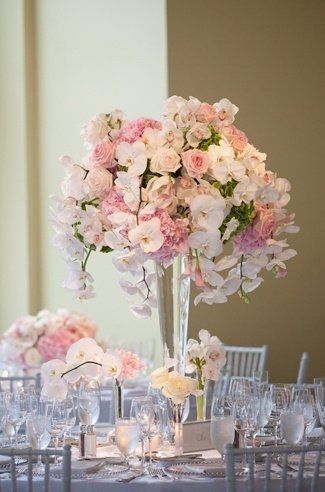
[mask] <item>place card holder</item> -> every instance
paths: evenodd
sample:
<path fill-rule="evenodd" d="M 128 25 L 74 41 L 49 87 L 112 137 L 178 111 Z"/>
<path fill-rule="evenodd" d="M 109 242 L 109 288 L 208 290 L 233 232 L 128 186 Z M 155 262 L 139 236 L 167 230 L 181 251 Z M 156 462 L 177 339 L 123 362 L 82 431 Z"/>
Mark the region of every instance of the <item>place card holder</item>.
<path fill-rule="evenodd" d="M 183 425 L 183 453 L 201 451 L 206 450 L 213 449 L 210 437 L 210 419 L 205 421 L 199 421 L 185 422 Z"/>

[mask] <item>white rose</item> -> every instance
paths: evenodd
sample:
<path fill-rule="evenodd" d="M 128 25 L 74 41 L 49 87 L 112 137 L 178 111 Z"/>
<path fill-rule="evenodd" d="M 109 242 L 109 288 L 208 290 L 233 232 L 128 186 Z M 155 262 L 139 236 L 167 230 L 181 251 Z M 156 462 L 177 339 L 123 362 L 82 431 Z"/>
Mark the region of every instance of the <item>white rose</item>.
<path fill-rule="evenodd" d="M 168 370 L 167 367 L 161 367 L 156 369 L 156 370 L 152 372 L 149 378 L 151 387 L 160 389 L 167 383 L 169 376 Z"/>
<path fill-rule="evenodd" d="M 189 377 L 181 376 L 178 372 L 174 371 L 169 373 L 169 377 L 167 382 L 164 386 L 162 390 L 163 395 L 168 398 L 172 399 L 175 404 L 182 403 L 190 394 L 194 394 L 196 390 L 197 384 L 195 380 Z"/>
<path fill-rule="evenodd" d="M 113 176 L 109 171 L 105 169 L 100 167 L 96 167 L 89 171 L 86 180 L 86 184 L 89 188 L 89 192 L 94 196 L 101 196 L 106 193 L 112 188 L 113 184 Z"/>
<path fill-rule="evenodd" d="M 143 194 L 143 198 L 150 203 L 154 204 L 158 208 L 162 208 L 166 209 L 171 213 L 175 210 L 177 203 L 177 199 L 175 195 L 174 183 L 174 179 L 168 176 L 162 176 L 160 177 L 154 177 L 150 179 L 146 188 Z"/>
<path fill-rule="evenodd" d="M 25 352 L 24 357 L 26 365 L 30 367 L 38 367 L 40 366 L 42 362 L 42 358 L 39 352 L 35 347 L 31 347 Z"/>
<path fill-rule="evenodd" d="M 176 170 L 181 167 L 179 154 L 172 148 L 160 148 L 153 156 L 151 160 L 150 167 L 151 171 L 157 173 L 161 174 L 165 174 L 178 171 Z"/>

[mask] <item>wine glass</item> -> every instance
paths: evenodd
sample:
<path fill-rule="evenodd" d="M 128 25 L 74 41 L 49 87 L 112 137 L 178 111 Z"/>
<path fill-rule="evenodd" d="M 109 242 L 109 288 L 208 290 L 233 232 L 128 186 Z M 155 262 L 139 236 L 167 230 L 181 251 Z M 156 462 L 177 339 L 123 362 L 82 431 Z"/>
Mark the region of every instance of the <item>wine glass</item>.
<path fill-rule="evenodd" d="M 74 426 L 76 423 L 76 412 L 75 408 L 74 399 L 72 395 L 68 395 L 66 398 L 66 413 L 67 411 L 66 427 L 64 437 L 71 435 L 71 430 Z"/>
<path fill-rule="evenodd" d="M 257 385 L 264 384 L 268 384 L 268 371 L 254 370 L 253 373 L 253 380 Z"/>
<path fill-rule="evenodd" d="M 294 411 L 298 411 L 303 415 L 304 419 L 304 444 L 307 445 L 307 426 L 314 422 L 316 417 L 316 411 L 313 397 L 309 388 L 293 388 L 292 393 L 292 408 Z"/>
<path fill-rule="evenodd" d="M 56 401 L 53 405 L 50 412 L 50 435 L 54 438 L 55 446 L 55 450 L 57 450 L 59 445 L 59 438 L 63 438 L 64 434 L 67 424 L 67 409 L 65 401 Z M 56 454 L 54 462 L 57 466 L 58 463 L 58 458 Z"/>
<path fill-rule="evenodd" d="M 49 407 L 46 403 L 42 405 L 39 405 L 38 410 L 33 412 L 30 417 L 26 426 L 26 432 L 29 443 L 33 449 L 45 449 L 48 445 L 50 441 L 50 436 L 49 429 L 50 425 L 49 412 Z M 43 473 L 45 466 L 42 464 L 41 455 L 38 455 L 37 462 L 35 469 L 37 473 Z"/>
<path fill-rule="evenodd" d="M 5 410 L 3 420 L 3 428 L 4 432 L 10 440 L 10 444 L 12 445 L 12 439 L 16 447 L 18 447 L 18 433 L 19 429 L 26 419 L 27 411 L 27 403 L 24 397 L 18 393 L 12 393 L 7 395 L 5 402 Z"/>
<path fill-rule="evenodd" d="M 132 418 L 126 418 L 122 419 L 116 419 L 115 428 L 115 442 L 120 452 L 124 455 L 126 463 L 129 467 L 129 459 L 132 454 L 137 448 L 140 436 L 140 428 L 138 423 L 136 419 Z"/>
<path fill-rule="evenodd" d="M 320 423 L 323 429 L 323 435 L 324 437 L 325 427 L 325 386 L 319 385 L 316 389 L 315 391 L 316 405 Z"/>
<path fill-rule="evenodd" d="M 303 413 L 296 410 L 285 411 L 285 412 L 281 414 L 280 419 L 280 427 L 281 435 L 285 441 L 289 445 L 295 445 L 301 442 L 305 432 L 305 425 Z"/>
<path fill-rule="evenodd" d="M 79 390 L 78 397 L 78 412 L 79 418 L 82 424 L 87 425 L 94 425 L 98 421 L 100 410 L 100 390 L 99 385 L 97 381 L 86 381 L 81 383 Z"/>
<path fill-rule="evenodd" d="M 269 417 L 269 421 L 274 424 L 275 442 L 275 446 L 279 445 L 278 444 L 278 428 L 280 420 L 281 415 L 288 407 L 290 398 L 290 394 L 288 386 L 283 384 L 273 384 L 270 388 L 270 394 L 272 405 L 271 411 Z"/>
<path fill-rule="evenodd" d="M 234 442 L 234 436 L 235 426 L 234 421 L 233 410 L 226 406 L 222 404 L 222 400 L 219 400 L 220 404 L 214 403 L 212 410 L 211 420 L 210 427 L 210 435 L 211 441 L 213 445 L 221 455 L 223 462 L 224 460 L 224 448 L 226 444 Z"/>
<path fill-rule="evenodd" d="M 135 403 L 134 409 L 135 417 L 140 427 L 141 449 L 142 450 L 141 463 L 142 468 L 146 467 L 145 466 L 145 441 L 147 438 L 148 442 L 149 461 L 151 462 L 151 448 L 150 435 L 151 427 L 154 417 L 154 406 L 151 399 L 151 401 L 139 401 Z"/>

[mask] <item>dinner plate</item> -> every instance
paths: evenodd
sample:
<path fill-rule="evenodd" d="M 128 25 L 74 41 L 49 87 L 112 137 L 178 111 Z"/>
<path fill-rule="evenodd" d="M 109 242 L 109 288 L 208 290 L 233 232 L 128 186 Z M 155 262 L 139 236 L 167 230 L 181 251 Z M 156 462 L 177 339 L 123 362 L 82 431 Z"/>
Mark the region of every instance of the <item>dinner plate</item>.
<path fill-rule="evenodd" d="M 171 478 L 177 477 L 191 480 L 192 479 L 205 481 L 215 477 L 211 477 L 201 472 L 190 471 L 185 468 L 184 464 L 176 464 L 174 465 L 170 465 L 166 467 L 164 467 L 164 470 L 165 474 Z"/>
<path fill-rule="evenodd" d="M 185 467 L 188 471 L 201 474 L 208 476 L 216 477 L 225 476 L 225 467 L 223 463 L 223 466 L 222 466 L 215 464 L 207 464 L 201 463 L 203 464 L 195 464 L 197 465 L 190 464 L 186 464 Z"/>
<path fill-rule="evenodd" d="M 98 479 L 103 479 L 112 477 L 126 472 L 129 468 L 125 465 L 111 464 L 106 465 L 97 472 L 92 473 L 91 470 L 94 466 L 94 461 L 90 462 L 88 466 L 85 462 L 80 462 L 74 462 L 75 469 L 72 466 L 71 474 L 71 478 L 77 480 L 82 480 L 91 478 Z M 50 477 L 58 479 L 61 479 L 63 475 L 62 467 L 51 467 L 50 470 Z M 37 477 L 38 473 L 36 470 L 35 474 Z M 76 464 L 79 463 L 79 465 Z"/>

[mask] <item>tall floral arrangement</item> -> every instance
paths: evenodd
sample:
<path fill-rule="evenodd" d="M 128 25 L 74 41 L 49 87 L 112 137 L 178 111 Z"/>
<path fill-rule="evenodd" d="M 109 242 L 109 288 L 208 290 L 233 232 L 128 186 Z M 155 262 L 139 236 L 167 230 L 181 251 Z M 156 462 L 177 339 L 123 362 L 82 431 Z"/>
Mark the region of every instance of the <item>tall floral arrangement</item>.
<path fill-rule="evenodd" d="M 43 363 L 53 358 L 60 359 L 64 358 L 70 345 L 82 338 L 87 337 L 95 338 L 97 329 L 96 325 L 85 316 L 81 314 L 63 309 L 59 309 L 56 313 L 45 310 L 39 312 L 34 316 L 28 315 L 17 318 L 9 328 L 3 334 L 0 345 L 1 359 L 10 364 L 14 364 L 26 368 L 38 367 Z"/>
<path fill-rule="evenodd" d="M 264 269 L 273 271 L 278 278 L 287 276 L 286 261 L 297 253 L 288 247 L 286 234 L 298 231 L 298 227 L 294 225 L 294 215 L 287 212 L 286 207 L 290 199 L 290 183 L 266 167 L 266 155 L 255 148 L 244 133 L 234 123 L 238 108 L 226 98 L 212 105 L 191 97 L 187 100 L 176 95 L 167 100 L 162 122 L 146 118 L 128 121 L 121 111 L 95 115 L 81 130 L 87 154 L 78 162 L 67 156 L 60 158 L 65 171 L 62 187 L 62 196 L 58 198 L 52 220 L 56 231 L 55 244 L 63 250 L 68 266 L 68 276 L 63 284 L 79 298 L 88 298 L 94 295 L 92 277 L 88 270 L 88 261 L 93 252 L 113 252 L 113 261 L 118 271 L 131 273 L 132 279 L 120 278 L 121 287 L 130 296 L 137 296 L 130 308 L 139 317 L 150 316 L 152 307 L 156 305 L 154 286 L 155 275 L 148 266 L 148 260 L 154 260 L 163 267 L 168 266 L 177 255 L 185 255 L 187 259 L 186 274 L 190 276 L 200 291 L 193 302 L 224 303 L 230 295 L 238 292 L 241 297 L 248 301 L 248 293 L 257 288 L 263 280 L 260 272 Z"/>

